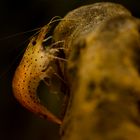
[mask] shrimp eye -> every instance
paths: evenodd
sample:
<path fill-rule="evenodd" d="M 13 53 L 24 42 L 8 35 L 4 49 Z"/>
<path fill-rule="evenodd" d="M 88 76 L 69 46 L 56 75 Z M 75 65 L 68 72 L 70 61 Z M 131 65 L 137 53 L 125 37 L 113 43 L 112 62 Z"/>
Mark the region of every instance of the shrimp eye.
<path fill-rule="evenodd" d="M 33 46 L 36 45 L 36 42 L 35 39 L 32 43 Z"/>

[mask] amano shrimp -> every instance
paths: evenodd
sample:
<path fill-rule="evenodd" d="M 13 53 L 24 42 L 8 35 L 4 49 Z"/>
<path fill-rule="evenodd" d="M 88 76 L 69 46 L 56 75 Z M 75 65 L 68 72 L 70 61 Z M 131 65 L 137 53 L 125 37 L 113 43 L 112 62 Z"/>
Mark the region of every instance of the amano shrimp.
<path fill-rule="evenodd" d="M 43 27 L 38 35 L 33 37 L 30 42 L 20 63 L 16 70 L 13 80 L 12 86 L 13 88 L 14 95 L 19 102 L 26 108 L 32 112 L 42 117 L 54 122 L 58 124 L 60 124 L 62 123 L 60 119 L 53 114 L 42 104 L 41 104 L 40 100 L 37 95 L 37 88 L 39 85 L 40 81 L 44 79 L 50 72 L 50 70 L 49 66 L 50 62 L 54 60 L 56 49 L 54 49 L 48 46 L 47 48 L 43 46 L 43 42 L 45 38 L 45 36 L 49 29 L 49 24 L 47 24 L 47 25 Z"/>

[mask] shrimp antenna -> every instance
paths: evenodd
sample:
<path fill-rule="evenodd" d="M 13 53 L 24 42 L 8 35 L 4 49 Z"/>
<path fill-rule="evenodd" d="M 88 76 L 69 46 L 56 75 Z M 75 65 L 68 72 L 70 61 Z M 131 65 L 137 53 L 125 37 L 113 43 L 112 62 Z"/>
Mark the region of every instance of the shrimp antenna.
<path fill-rule="evenodd" d="M 42 29 L 40 28 L 42 27 L 38 27 L 38 28 L 26 31 L 18 33 L 4 37 L 0 38 L 0 41 L 3 40 L 9 39 L 15 37 L 19 35 L 21 35 L 35 31 Z"/>

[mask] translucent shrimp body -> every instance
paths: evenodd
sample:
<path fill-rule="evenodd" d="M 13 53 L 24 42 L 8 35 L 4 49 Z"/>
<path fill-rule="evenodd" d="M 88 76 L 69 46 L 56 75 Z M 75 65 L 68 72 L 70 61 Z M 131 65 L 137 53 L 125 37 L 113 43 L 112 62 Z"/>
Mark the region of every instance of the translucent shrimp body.
<path fill-rule="evenodd" d="M 39 85 L 40 81 L 47 77 L 47 73 L 49 72 L 49 65 L 51 60 L 53 60 L 52 53 L 53 51 L 48 47 L 49 48 L 44 48 L 42 44 L 42 43 L 49 28 L 49 25 L 47 25 L 43 27 L 40 32 L 37 36 L 32 38 L 29 44 L 21 61 L 17 69 L 16 70 L 13 80 L 12 86 L 13 88 L 14 95 L 19 102 L 25 107 L 29 110 L 38 115 L 44 118 L 46 118 L 56 123 L 61 124 L 61 120 L 51 113 L 46 107 L 42 105 L 36 93 L 38 85 Z M 50 54 L 51 52 L 51 56 Z"/>

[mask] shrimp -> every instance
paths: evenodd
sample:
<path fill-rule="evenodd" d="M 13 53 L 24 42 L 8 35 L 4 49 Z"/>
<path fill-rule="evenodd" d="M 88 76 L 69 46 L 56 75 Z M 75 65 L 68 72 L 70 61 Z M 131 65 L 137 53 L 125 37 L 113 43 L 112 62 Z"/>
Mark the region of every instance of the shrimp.
<path fill-rule="evenodd" d="M 32 112 L 38 115 L 43 118 L 47 118 L 49 120 L 58 124 L 60 124 L 63 122 L 62 121 L 48 110 L 41 102 L 37 95 L 37 88 L 39 85 L 40 81 L 45 79 L 50 73 L 50 64 L 56 57 L 55 58 L 56 51 L 59 49 L 55 49 L 48 46 L 49 47 L 44 47 L 42 43 L 43 43 L 45 36 L 49 29 L 49 24 L 47 24 L 47 25 L 43 27 L 38 35 L 33 37 L 28 45 L 26 50 L 20 63 L 15 72 L 12 84 L 13 92 L 16 99 L 26 108 Z"/>

